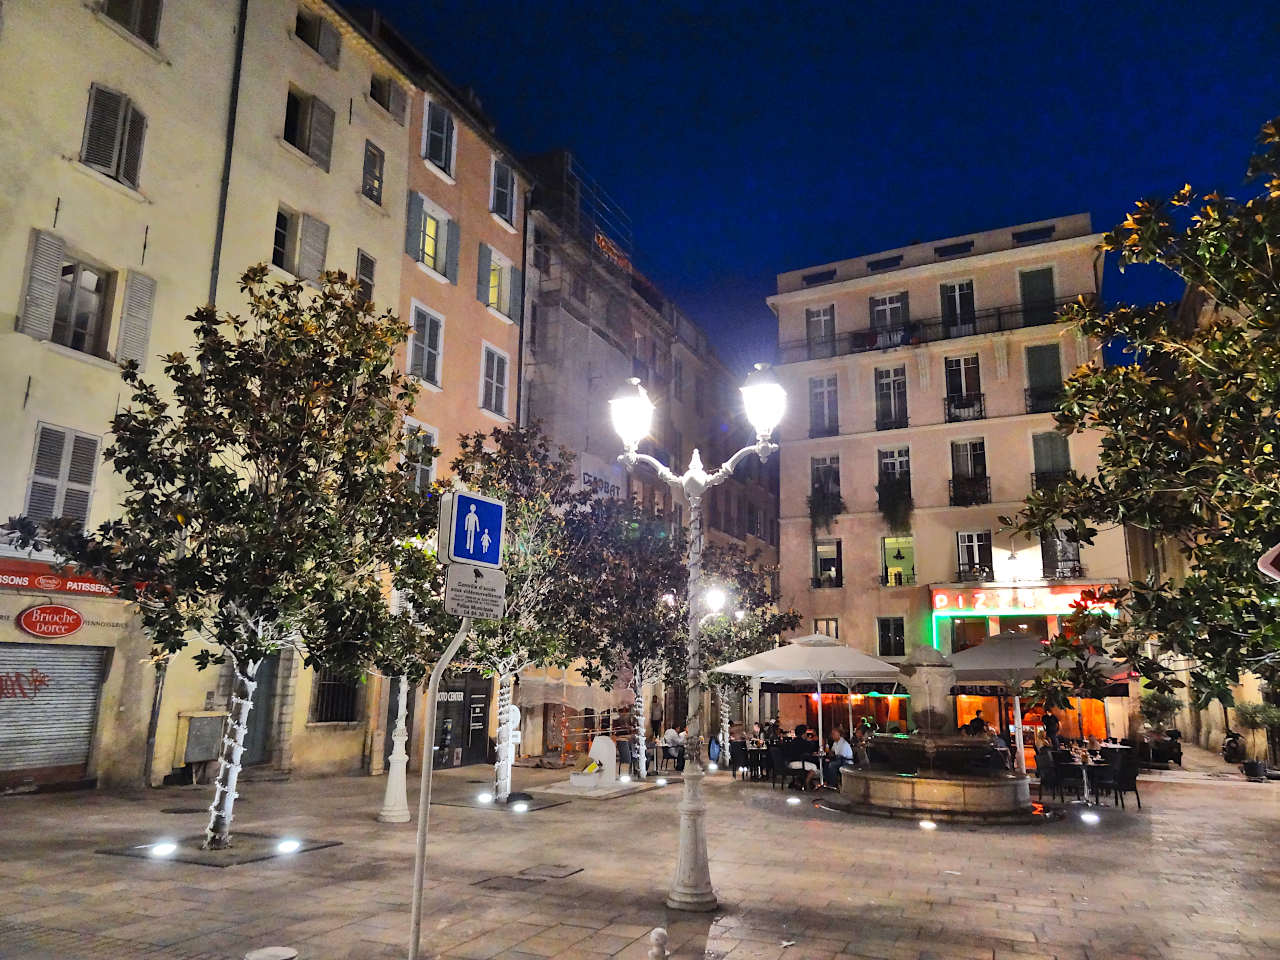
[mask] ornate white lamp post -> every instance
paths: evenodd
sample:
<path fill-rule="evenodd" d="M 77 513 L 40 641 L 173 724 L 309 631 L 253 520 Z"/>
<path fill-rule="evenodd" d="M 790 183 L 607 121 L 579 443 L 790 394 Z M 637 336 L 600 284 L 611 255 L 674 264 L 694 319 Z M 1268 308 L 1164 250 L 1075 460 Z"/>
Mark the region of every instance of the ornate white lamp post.
<path fill-rule="evenodd" d="M 408 682 L 406 677 L 401 676 L 396 679 L 398 694 L 396 719 L 392 734 L 393 750 L 388 759 L 388 775 L 384 793 L 384 802 L 377 818 L 380 822 L 403 823 L 411 819 L 407 798 L 407 773 L 408 757 L 406 746 L 408 735 L 406 723 Z"/>
<path fill-rule="evenodd" d="M 694 448 L 687 471 L 678 476 L 653 457 L 636 451 L 640 443 L 650 432 L 654 407 L 640 381 L 634 378 L 610 404 L 611 421 L 626 450 L 618 459 L 630 470 L 641 461 L 654 469 L 661 480 L 684 493 L 688 506 L 688 588 L 689 612 L 686 672 L 690 713 L 687 719 L 689 747 L 680 812 L 680 842 L 674 880 L 666 901 L 669 908 L 705 912 L 718 907 L 710 876 L 704 818 L 706 807 L 701 790 L 706 771 L 702 761 L 702 691 L 705 685 L 699 627 L 706 612 L 695 603 L 702 594 L 703 511 L 702 501 L 705 491 L 729 478 L 741 460 L 755 453 L 763 462 L 779 448 L 769 439 L 784 414 L 786 394 L 766 364 L 757 364 L 741 389 L 747 418 L 756 432 L 756 443 L 734 453 L 720 468 L 709 474 L 704 470 L 698 450 Z"/>

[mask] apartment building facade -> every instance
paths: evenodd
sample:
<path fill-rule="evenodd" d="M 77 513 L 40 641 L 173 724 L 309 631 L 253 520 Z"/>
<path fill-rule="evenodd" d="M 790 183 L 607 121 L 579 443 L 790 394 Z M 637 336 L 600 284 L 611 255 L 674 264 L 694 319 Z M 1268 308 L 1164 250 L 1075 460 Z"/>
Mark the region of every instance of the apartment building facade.
<path fill-rule="evenodd" d="M 777 294 L 768 298 L 779 322 L 780 379 L 794 400 L 781 427 L 781 596 L 806 616 L 802 631 L 826 633 L 873 655 L 896 660 L 920 643 L 953 653 L 1010 628 L 1048 638 L 1082 590 L 1126 576 L 1124 532 L 1103 531 L 1093 546 L 1080 549 L 1060 538 L 1039 542 L 1009 535 L 996 518 L 1015 513 L 1031 488 L 1057 482 L 1068 468 L 1086 474 L 1096 465 L 1097 440 L 1084 433 L 1066 437 L 1054 430 L 1053 413 L 1064 377 L 1095 354 L 1096 346 L 1053 321 L 1060 305 L 1074 298 L 1099 296 L 1101 265 L 1088 215 L 1080 214 L 920 244 L 779 274 Z M 1103 723 L 1127 724 L 1127 702 L 1109 702 Z M 893 700 L 876 706 L 890 720 Z"/>

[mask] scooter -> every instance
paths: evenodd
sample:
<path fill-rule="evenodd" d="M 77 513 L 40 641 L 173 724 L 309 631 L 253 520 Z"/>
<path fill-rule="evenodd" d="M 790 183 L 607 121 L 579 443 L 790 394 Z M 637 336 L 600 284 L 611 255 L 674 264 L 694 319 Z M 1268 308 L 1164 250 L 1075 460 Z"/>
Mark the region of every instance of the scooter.
<path fill-rule="evenodd" d="M 1242 735 L 1233 731 L 1228 731 L 1223 741 L 1221 751 L 1224 761 L 1231 764 L 1242 763 L 1246 757 L 1246 749 Z"/>

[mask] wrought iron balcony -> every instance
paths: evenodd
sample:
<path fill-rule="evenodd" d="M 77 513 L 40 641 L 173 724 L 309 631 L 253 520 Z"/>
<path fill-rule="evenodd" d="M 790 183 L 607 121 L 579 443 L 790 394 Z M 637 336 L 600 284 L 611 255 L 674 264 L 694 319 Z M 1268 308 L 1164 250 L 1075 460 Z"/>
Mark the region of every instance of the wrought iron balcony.
<path fill-rule="evenodd" d="M 994 580 L 992 566 L 986 563 L 970 564 L 962 563 L 958 565 L 956 576 L 956 582 L 985 582 Z"/>
<path fill-rule="evenodd" d="M 904 429 L 908 426 L 908 417 L 906 412 L 896 413 L 885 413 L 877 412 L 876 423 L 876 430 Z"/>
<path fill-rule="evenodd" d="M 1050 490 L 1062 483 L 1068 477 L 1068 471 L 1062 470 L 1060 471 L 1039 471 L 1031 473 L 1032 489 L 1037 490 Z"/>
<path fill-rule="evenodd" d="M 1061 386 L 1053 388 L 1029 388 L 1025 390 L 1026 412 L 1030 414 L 1056 412 L 1059 407 L 1062 395 Z"/>
<path fill-rule="evenodd" d="M 1076 300 L 1076 295 L 1049 302 L 1003 306 L 977 311 L 969 315 L 946 317 L 941 316 L 909 321 L 892 327 L 839 332 L 831 336 L 802 339 L 780 343 L 779 362 L 788 363 L 963 338 L 1054 323 L 1061 307 Z"/>
<path fill-rule="evenodd" d="M 1043 570 L 1044 579 L 1080 579 L 1084 577 L 1084 568 L 1078 560 L 1045 560 Z"/>
<path fill-rule="evenodd" d="M 976 420 L 985 418 L 984 393 L 969 393 L 963 394 L 947 395 L 944 399 L 944 410 L 946 422 L 954 422 Z"/>
<path fill-rule="evenodd" d="M 950 501 L 951 506 L 967 506 L 991 503 L 990 478 L 986 476 L 971 477 L 955 476 L 949 481 Z"/>
<path fill-rule="evenodd" d="M 914 570 L 910 571 L 895 571 L 891 573 L 887 571 L 882 572 L 880 579 L 881 586 L 891 587 L 900 586 L 915 585 L 916 581 L 916 576 Z"/>
<path fill-rule="evenodd" d="M 841 574 L 829 577 L 816 577 L 811 579 L 811 586 L 813 589 L 834 588 L 839 588 L 843 587 L 843 578 Z"/>
<path fill-rule="evenodd" d="M 898 506 L 910 505 L 912 501 L 911 482 L 910 470 L 900 470 L 898 471 L 880 471 L 876 489 L 877 493 L 878 509 L 882 511 Z"/>

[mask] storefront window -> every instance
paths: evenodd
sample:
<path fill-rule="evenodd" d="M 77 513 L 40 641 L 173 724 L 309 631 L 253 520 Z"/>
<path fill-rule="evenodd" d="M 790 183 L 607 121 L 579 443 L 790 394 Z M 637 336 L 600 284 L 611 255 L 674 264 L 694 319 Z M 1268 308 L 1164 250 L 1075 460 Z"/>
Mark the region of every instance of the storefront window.
<path fill-rule="evenodd" d="M 986 617 L 976 618 L 966 618 L 962 617 L 949 620 L 952 626 L 951 647 L 951 652 L 955 653 L 981 643 L 988 635 L 988 625 Z"/>

